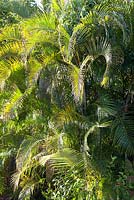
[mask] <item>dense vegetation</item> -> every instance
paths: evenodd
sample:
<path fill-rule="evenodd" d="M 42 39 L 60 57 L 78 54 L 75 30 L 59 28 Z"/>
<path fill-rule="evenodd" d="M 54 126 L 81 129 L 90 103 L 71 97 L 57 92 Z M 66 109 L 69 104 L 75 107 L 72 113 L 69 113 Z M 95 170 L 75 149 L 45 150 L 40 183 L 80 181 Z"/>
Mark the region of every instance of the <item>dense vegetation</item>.
<path fill-rule="evenodd" d="M 25 0 L 20 1 L 2 0 L 0 4 L 0 82 L 0 183 L 0 191 L 1 197 L 16 200 L 94 200 L 128 200 L 133 199 L 134 185 L 133 179 L 134 173 L 134 44 L 134 1 L 110 0 L 72 0 L 68 1 L 60 0 L 43 0 L 41 9 L 36 5 L 35 1 Z"/>

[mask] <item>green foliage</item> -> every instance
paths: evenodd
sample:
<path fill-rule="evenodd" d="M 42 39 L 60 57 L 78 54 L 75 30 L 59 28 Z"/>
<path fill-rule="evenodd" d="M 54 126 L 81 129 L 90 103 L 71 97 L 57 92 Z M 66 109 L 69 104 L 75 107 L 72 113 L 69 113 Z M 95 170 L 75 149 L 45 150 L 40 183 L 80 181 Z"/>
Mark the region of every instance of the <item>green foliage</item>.
<path fill-rule="evenodd" d="M 16 23 L 20 21 L 21 17 L 16 13 L 12 12 L 11 7 L 11 2 L 7 1 L 1 0 L 0 5 L 0 11 L 1 9 L 0 14 L 0 27 L 4 27 L 6 25 Z"/>
<path fill-rule="evenodd" d="M 33 0 L 23 0 L 19 1 L 15 0 L 1 0 L 0 5 L 0 27 L 3 27 L 7 25 L 18 23 L 23 19 L 21 18 L 27 18 L 33 15 L 35 15 L 35 13 L 39 12 L 39 8 L 37 6 L 36 2 Z"/>
<path fill-rule="evenodd" d="M 1 146 L 0 157 L 4 160 L 1 162 L 0 173 L 2 174 L 5 166 L 7 169 L 2 177 L 1 190 L 2 194 L 6 192 L 6 188 L 12 179 L 14 187 L 14 193 L 11 186 L 11 192 L 15 199 L 80 199 L 102 200 L 113 199 L 127 199 L 127 191 L 128 187 L 126 182 L 125 165 L 127 155 L 134 157 L 134 127 L 133 123 L 134 119 L 134 90 L 133 49 L 132 44 L 134 39 L 133 37 L 134 3 L 119 0 L 107 1 L 78 1 L 74 0 L 66 2 L 62 1 L 53 0 L 51 1 L 44 1 L 44 13 L 37 16 L 31 16 L 38 10 L 33 1 L 22 1 L 15 4 L 12 1 L 13 11 L 23 18 L 30 18 L 9 26 L 9 21 L 3 21 L 1 26 L 6 26 L 1 29 L 0 40 L 0 87 L 1 91 L 0 98 L 0 128 Z M 8 14 L 8 7 L 4 11 Z M 13 167 L 9 166 L 13 162 Z M 5 182 L 6 177 L 9 181 Z"/>
<path fill-rule="evenodd" d="M 85 180 L 79 177 L 78 176 L 77 172 L 74 171 L 72 175 L 72 170 L 70 173 L 69 171 L 63 176 L 64 175 L 59 175 L 55 177 L 52 181 L 51 185 L 49 186 L 46 192 L 42 192 L 44 197 L 47 199 L 55 199 L 59 200 L 63 199 L 85 199 L 89 197 L 88 193 L 85 189 Z M 56 189 L 52 190 L 52 188 L 53 187 Z"/>

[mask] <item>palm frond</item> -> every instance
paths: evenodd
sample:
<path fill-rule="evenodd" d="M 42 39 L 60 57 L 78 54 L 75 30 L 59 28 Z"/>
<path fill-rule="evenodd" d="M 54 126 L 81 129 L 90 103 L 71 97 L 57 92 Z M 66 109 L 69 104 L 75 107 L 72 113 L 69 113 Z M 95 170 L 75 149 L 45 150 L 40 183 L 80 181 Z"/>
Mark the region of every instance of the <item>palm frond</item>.
<path fill-rule="evenodd" d="M 118 145 L 122 152 L 126 152 L 127 154 L 134 155 L 134 130 L 133 115 L 130 114 L 132 113 L 128 113 L 123 116 L 120 116 L 118 115 L 113 123 L 112 130 L 112 131 L 114 135 L 114 143 Z"/>
<path fill-rule="evenodd" d="M 62 9 L 61 8 L 60 2 L 62 1 L 52 0 L 51 5 L 52 11 L 54 12 L 58 12 Z"/>
<path fill-rule="evenodd" d="M 132 26 L 127 26 L 127 22 L 130 25 L 130 19 L 128 19 L 129 21 L 126 21 L 126 19 L 125 15 L 127 15 L 128 9 L 129 11 L 129 5 L 127 5 L 125 1 L 118 3 L 120 2 L 116 1 L 111 2 L 111 7 L 109 7 L 109 3 L 108 1 L 104 1 L 99 4 L 94 6 L 94 7 L 93 11 L 89 11 L 91 12 L 81 21 L 86 24 L 98 24 L 98 26 L 102 26 L 104 28 L 106 36 L 107 35 L 109 35 L 109 30 L 108 26 L 112 23 L 113 28 L 116 27 L 120 30 L 122 31 L 122 38 L 125 43 L 128 42 L 128 41 L 130 37 L 131 27 Z M 124 15 L 124 11 L 127 11 L 127 12 Z M 125 6 L 125 10 L 124 8 Z M 129 32 L 128 30 L 129 28 Z"/>
<path fill-rule="evenodd" d="M 27 79 L 28 85 L 29 87 L 33 85 L 37 82 L 38 78 L 43 67 L 38 61 L 34 59 L 30 59 L 27 64 L 28 68 L 27 66 L 28 70 L 27 68 L 28 72 L 28 76 Z"/>
<path fill-rule="evenodd" d="M 11 96 L 9 101 L 4 105 L 3 114 L 5 117 L 6 119 L 8 115 L 12 115 L 13 114 L 12 110 L 13 112 L 13 108 L 14 110 L 17 104 L 18 101 L 20 105 L 21 101 L 20 100 L 22 96 L 22 93 L 21 92 L 17 87 L 14 92 Z"/>
<path fill-rule="evenodd" d="M 9 76 L 10 76 L 11 72 L 9 68 L 4 64 L 6 63 L 1 61 L 0 64 L 0 83 L 5 82 L 6 78 L 7 80 Z"/>
<path fill-rule="evenodd" d="M 78 165 L 83 162 L 82 154 L 78 152 L 75 150 L 67 148 L 64 148 L 63 150 L 53 154 L 45 156 L 42 156 L 39 160 L 39 161 L 41 165 L 45 165 L 48 160 L 52 161 L 51 162 L 51 166 L 58 169 L 68 167 L 66 168 L 70 167 L 73 167 Z"/>
<path fill-rule="evenodd" d="M 81 100 L 83 96 L 81 89 L 80 91 L 79 89 L 79 76 L 80 70 L 77 66 L 73 66 L 69 71 L 72 85 L 72 92 L 74 96 L 75 101 L 78 102 L 80 98 Z"/>
<path fill-rule="evenodd" d="M 54 32 L 56 28 L 56 19 L 54 15 L 52 14 L 42 14 L 44 15 L 37 16 L 24 22 L 24 25 L 27 31 L 29 30 L 30 31 L 36 31 L 34 30 L 38 31 L 36 30 L 40 31 L 53 32 Z"/>
<path fill-rule="evenodd" d="M 21 144 L 16 157 L 16 168 L 17 172 L 12 176 L 12 182 L 14 185 L 14 189 L 17 189 L 20 181 L 23 176 L 25 176 L 24 174 L 30 170 L 31 170 L 32 166 L 35 166 L 32 159 L 34 155 L 38 152 L 38 148 L 41 143 L 42 143 L 44 139 L 44 135 L 39 135 L 36 137 L 32 137 L 32 136 L 27 138 L 26 140 L 25 138 Z"/>
<path fill-rule="evenodd" d="M 81 36 L 83 38 L 82 44 L 82 48 L 78 45 L 82 42 L 80 41 L 79 42 L 79 38 L 75 38 L 75 43 L 72 51 L 78 51 L 80 55 L 83 48 L 83 52 L 86 56 L 83 59 L 79 65 L 80 69 L 76 67 L 77 66 L 72 67 L 71 75 L 72 79 L 72 85 L 74 96 L 78 102 L 79 100 L 82 102 L 84 97 L 84 82 L 85 76 L 90 66 L 99 56 L 103 56 L 105 58 L 106 62 L 106 67 L 101 84 L 105 86 L 108 84 L 109 77 L 111 68 L 112 60 L 112 56 L 111 47 L 109 43 L 106 38 L 102 37 L 103 38 L 96 37 L 98 38 L 89 37 L 89 35 L 86 35 L 86 37 L 84 33 L 81 35 L 80 40 L 81 40 Z M 83 28 L 81 31 L 82 32 Z M 84 39 L 83 37 L 84 34 Z M 79 51 L 80 48 L 80 53 Z"/>
<path fill-rule="evenodd" d="M 73 122 L 78 119 L 79 115 L 75 110 L 75 108 L 73 106 L 69 105 L 68 105 L 62 110 L 61 110 L 55 114 L 53 118 L 52 119 L 55 123 L 56 121 L 56 127 L 61 127 L 68 123 Z"/>
<path fill-rule="evenodd" d="M 13 26 L 4 27 L 6 28 L 2 29 L 2 33 L 0 35 L 0 41 L 1 45 L 0 50 L 0 56 L 4 59 L 12 58 L 16 55 L 19 56 L 21 51 L 22 53 L 22 34 L 19 26 L 17 25 L 15 25 Z"/>
<path fill-rule="evenodd" d="M 64 27 L 59 24 L 58 27 L 58 34 L 59 32 L 58 39 L 59 43 L 60 51 L 62 55 L 63 59 L 63 60 L 67 61 L 65 60 L 69 60 L 68 49 L 69 42 L 70 40 L 70 36 L 67 32 Z"/>
<path fill-rule="evenodd" d="M 22 93 L 18 87 L 15 87 L 14 90 L 13 94 L 11 94 L 10 98 L 3 106 L 2 113 L 2 117 L 3 115 L 5 119 L 12 118 L 17 114 L 17 108 L 22 106 L 23 102 L 27 95 L 28 96 L 32 92 L 34 87 L 33 86 L 29 88 L 23 93 Z"/>
<path fill-rule="evenodd" d="M 26 182 L 25 186 L 22 187 L 24 188 L 20 191 L 18 199 L 19 200 L 29 199 L 30 200 L 30 198 L 33 193 L 35 187 L 37 183 L 35 182 L 37 181 L 31 180 L 28 179 L 27 181 L 29 182 Z"/>
<path fill-rule="evenodd" d="M 98 117 L 100 120 L 104 118 L 109 115 L 115 116 L 117 112 L 117 106 L 115 102 L 107 95 L 101 95 L 99 99 L 97 100 L 96 104 L 98 108 L 97 109 L 97 113 Z"/>
<path fill-rule="evenodd" d="M 74 30 L 74 31 L 70 39 L 69 47 L 69 51 L 70 59 L 72 59 L 75 53 L 76 52 L 80 49 L 82 51 L 86 50 L 85 49 L 85 46 L 84 46 L 89 38 L 91 38 L 91 36 L 90 27 L 87 27 L 82 24 L 79 24 Z"/>
<path fill-rule="evenodd" d="M 21 33 L 19 27 L 19 25 L 14 25 L 10 26 L 6 26 L 6 27 L 2 29 L 2 31 L 0 35 L 0 41 L 5 41 L 5 37 L 6 39 L 6 41 L 11 42 L 16 41 L 20 41 L 21 37 Z"/>
<path fill-rule="evenodd" d="M 19 79 L 19 84 L 20 82 L 22 83 L 20 87 L 21 88 L 23 88 L 23 86 L 25 83 L 25 78 L 22 72 L 24 71 L 23 63 L 20 61 L 15 57 L 14 58 L 10 59 L 12 58 L 6 60 L 6 62 L 3 58 L 3 61 L 0 62 L 0 82 L 6 85 L 6 81 L 11 80 L 12 80 L 13 84 L 17 85 L 17 83 Z M 16 76 L 18 75 L 19 73 L 19 75 L 18 80 L 17 79 L 16 81 Z"/>

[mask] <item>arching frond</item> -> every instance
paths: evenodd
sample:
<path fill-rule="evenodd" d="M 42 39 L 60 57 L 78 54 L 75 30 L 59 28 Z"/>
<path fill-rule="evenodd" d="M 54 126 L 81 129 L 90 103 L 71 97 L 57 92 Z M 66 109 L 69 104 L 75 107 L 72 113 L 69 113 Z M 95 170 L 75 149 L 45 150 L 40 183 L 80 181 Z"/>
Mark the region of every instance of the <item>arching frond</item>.
<path fill-rule="evenodd" d="M 25 173 L 31 170 L 32 166 L 35 166 L 32 160 L 33 156 L 38 152 L 38 148 L 41 143 L 42 143 L 44 139 L 44 135 L 39 135 L 36 137 L 37 136 L 33 137 L 32 136 L 24 140 L 23 141 L 21 144 L 16 157 L 16 168 L 17 172 L 13 175 L 12 180 L 13 185 L 14 183 L 14 187 L 15 191 L 17 189 L 19 184 L 22 177 L 25 177 Z"/>
<path fill-rule="evenodd" d="M 57 153 L 45 156 L 42 156 L 39 160 L 39 161 L 41 165 L 45 165 L 49 159 L 51 162 L 50 161 L 50 166 L 51 166 L 55 168 L 60 169 L 60 168 L 62 169 L 66 167 L 68 168 L 69 167 L 74 167 L 80 165 L 80 162 L 82 165 L 83 159 L 82 154 L 77 152 L 78 151 L 76 151 L 72 149 L 66 148 L 61 151 L 57 152 Z M 83 164 L 84 166 L 84 163 Z"/>
<path fill-rule="evenodd" d="M 87 72 L 90 67 L 90 66 L 99 56 L 103 56 L 105 58 L 106 64 L 106 68 L 103 77 L 103 81 L 102 79 L 101 85 L 105 86 L 107 85 L 109 81 L 110 71 L 112 63 L 112 54 L 111 47 L 107 39 L 103 38 L 104 37 L 100 38 L 99 37 L 95 38 L 91 37 L 89 34 L 85 35 L 85 29 L 88 30 L 88 26 L 87 28 L 86 26 L 84 30 L 82 26 L 81 32 L 80 31 L 81 35 L 80 37 L 79 35 L 77 39 L 77 34 L 75 33 L 71 40 L 75 40 L 74 41 L 73 46 L 71 51 L 74 52 L 78 52 L 76 53 L 80 55 L 77 57 L 76 55 L 76 58 L 81 57 L 81 54 L 83 54 L 83 58 L 80 59 L 82 60 L 78 62 L 79 64 L 79 68 L 77 69 L 76 67 L 72 67 L 72 80 L 73 89 L 76 100 L 82 102 L 84 97 L 84 80 Z M 81 37 L 83 38 L 82 43 L 81 42 Z M 74 61 L 75 59 L 75 54 L 74 56 Z M 84 32 L 83 34 L 82 32 L 83 30 Z M 82 49 L 81 47 L 82 44 Z M 80 38 L 80 42 L 79 40 Z"/>
<path fill-rule="evenodd" d="M 129 6 L 125 1 L 119 3 L 118 1 L 113 1 L 110 3 L 111 5 L 109 8 L 109 1 L 103 1 L 99 4 L 94 6 L 94 7 L 93 11 L 89 11 L 91 12 L 81 21 L 86 24 L 96 24 L 101 27 L 103 27 L 104 31 L 103 33 L 107 36 L 109 35 L 109 28 L 111 25 L 111 23 L 113 27 L 110 28 L 116 28 L 122 31 L 122 38 L 119 39 L 121 39 L 126 43 L 127 43 L 130 37 L 131 27 L 132 26 L 127 26 L 127 23 L 131 24 L 130 19 L 126 20 L 126 15 L 128 14 Z M 123 12 L 126 11 L 126 13 Z M 125 10 L 124 8 L 125 6 Z"/>

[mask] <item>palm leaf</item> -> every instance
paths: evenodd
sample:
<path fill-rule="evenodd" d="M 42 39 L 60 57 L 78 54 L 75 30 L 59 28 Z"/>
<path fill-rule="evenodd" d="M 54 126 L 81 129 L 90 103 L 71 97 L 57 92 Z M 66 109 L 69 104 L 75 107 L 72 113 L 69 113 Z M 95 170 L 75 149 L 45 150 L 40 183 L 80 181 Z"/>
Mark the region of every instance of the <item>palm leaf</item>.
<path fill-rule="evenodd" d="M 22 93 L 21 92 L 17 87 L 14 92 L 11 96 L 10 100 L 4 105 L 3 114 L 6 118 L 7 116 L 12 114 L 13 108 L 14 110 L 17 104 L 18 101 L 20 105 L 21 101 L 20 100 L 22 96 Z"/>
<path fill-rule="evenodd" d="M 57 111 L 52 118 L 52 120 L 55 124 L 57 128 L 62 127 L 65 125 L 76 122 L 80 117 L 81 119 L 81 116 L 76 112 L 75 107 L 74 107 L 71 105 L 67 105 L 64 109 L 60 110 L 57 110 Z"/>
<path fill-rule="evenodd" d="M 39 145 L 43 142 L 44 138 L 44 135 L 37 135 L 39 136 L 31 137 L 27 137 L 27 139 L 24 139 L 19 148 L 16 158 L 16 168 L 17 172 L 12 176 L 12 182 L 14 185 L 14 189 L 17 189 L 20 182 L 21 178 L 25 177 L 25 173 L 31 170 L 32 167 L 35 167 L 34 159 L 33 161 L 32 159 L 34 155 L 38 150 Z"/>
<path fill-rule="evenodd" d="M 128 113 L 123 116 L 119 116 L 119 114 L 113 123 L 112 130 L 114 134 L 114 143 L 117 144 L 122 151 L 128 153 L 126 154 L 134 155 L 134 130 L 133 115 L 130 114 L 132 113 Z"/>
<path fill-rule="evenodd" d="M 0 83 L 5 82 L 6 78 L 7 80 L 8 78 L 9 77 L 11 73 L 10 69 L 6 66 L 4 62 L 1 61 L 0 64 Z"/>
<path fill-rule="evenodd" d="M 97 107 L 97 112 L 99 119 L 103 119 L 105 117 L 109 115 L 115 116 L 117 112 L 117 106 L 115 102 L 107 95 L 103 94 L 105 95 L 101 95 L 99 99 L 97 100 L 96 104 L 98 108 Z"/>
<path fill-rule="evenodd" d="M 66 167 L 69 168 L 67 167 L 71 168 L 69 167 L 75 167 L 81 163 L 82 163 L 83 160 L 82 155 L 83 154 L 79 153 L 76 151 L 72 149 L 66 148 L 63 149 L 63 150 L 53 154 L 45 156 L 42 156 L 39 160 L 39 162 L 41 165 L 45 165 L 50 159 L 51 163 L 50 165 L 55 168 L 58 169 L 62 168 L 62 169 Z"/>
<path fill-rule="evenodd" d="M 2 114 L 6 120 L 8 118 L 13 118 L 15 114 L 16 115 L 17 113 L 17 108 L 22 107 L 23 102 L 27 95 L 28 96 L 33 91 L 33 87 L 28 88 L 24 93 L 21 92 L 18 87 L 15 87 L 14 90 L 13 94 L 11 95 L 9 100 L 4 104 L 2 111 L 3 114 Z"/>
<path fill-rule="evenodd" d="M 75 101 L 78 102 L 79 102 L 79 99 L 82 99 L 83 95 L 82 91 L 80 90 L 79 89 L 79 76 L 80 70 L 77 66 L 73 66 L 69 71 L 71 80 L 72 88 L 72 92 L 74 96 Z"/>
<path fill-rule="evenodd" d="M 84 30 L 84 34 L 83 32 L 82 35 L 77 38 L 76 39 L 77 35 L 75 35 L 75 44 L 72 45 L 74 45 L 72 48 L 73 53 L 72 54 L 80 49 L 80 53 L 79 51 L 80 55 L 83 48 L 84 53 L 88 55 L 82 60 L 80 65 L 80 69 L 75 66 L 73 67 L 72 68 L 71 74 L 73 90 L 74 96 L 76 100 L 82 102 L 84 99 L 84 79 L 90 65 L 100 56 L 104 56 L 104 57 L 106 61 L 106 69 L 104 73 L 103 79 L 101 83 L 102 85 L 106 86 L 108 82 L 110 73 L 110 70 L 112 62 L 112 57 L 111 48 L 109 42 L 104 38 L 92 38 L 88 36 L 90 35 L 85 35 L 85 31 L 82 27 L 81 33 L 83 29 Z M 81 47 L 79 45 L 82 41 L 82 50 Z M 88 28 L 86 27 L 85 27 L 86 29 Z M 83 40 L 81 39 L 82 37 L 83 39 Z"/>
<path fill-rule="evenodd" d="M 30 200 L 30 198 L 33 193 L 34 189 L 36 185 L 37 184 L 39 184 L 35 182 L 37 181 L 32 180 L 28 180 L 28 183 L 27 181 L 24 187 L 23 185 L 23 189 L 20 191 L 18 199 L 19 200 L 29 199 Z"/>
<path fill-rule="evenodd" d="M 34 59 L 30 59 L 27 64 L 28 75 L 27 79 L 28 85 L 29 87 L 35 84 L 37 81 L 39 77 L 41 71 L 43 67 L 38 61 Z"/>

